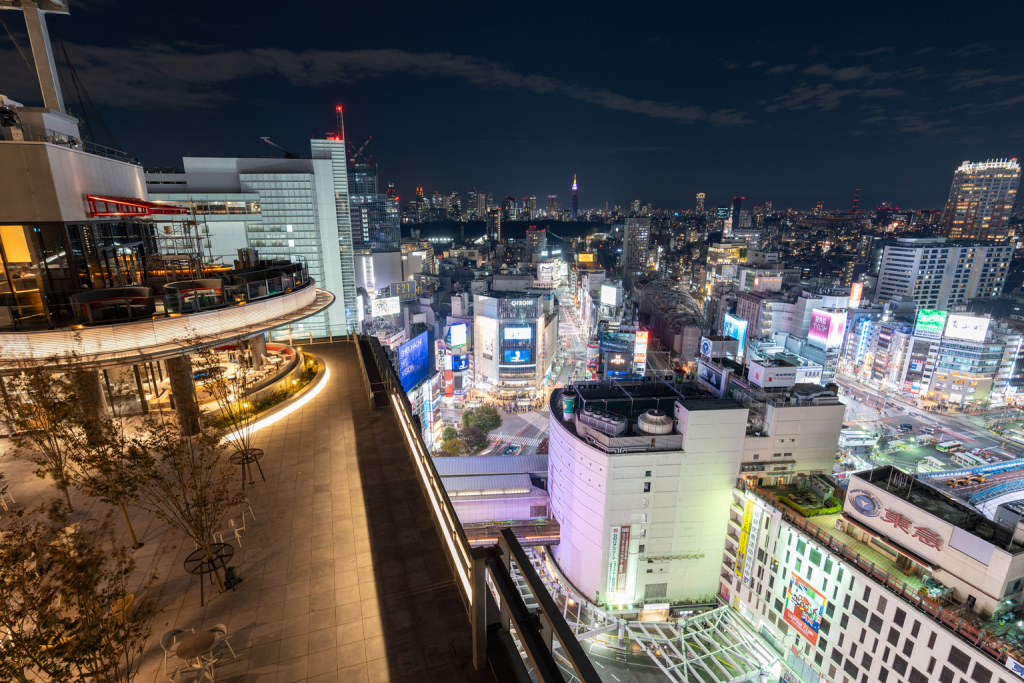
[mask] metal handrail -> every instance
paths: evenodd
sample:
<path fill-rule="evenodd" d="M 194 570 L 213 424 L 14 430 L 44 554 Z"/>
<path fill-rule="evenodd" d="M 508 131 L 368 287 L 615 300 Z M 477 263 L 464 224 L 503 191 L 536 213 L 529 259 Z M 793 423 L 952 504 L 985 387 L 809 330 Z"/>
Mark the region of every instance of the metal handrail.
<path fill-rule="evenodd" d="M 472 549 L 421 435 L 404 390 L 379 340 L 374 336 L 356 335 L 356 343 L 371 406 L 376 408 L 372 387 L 366 372 L 368 360 L 375 365 L 399 422 L 422 487 L 433 511 L 433 519 L 471 617 L 474 668 L 479 669 L 486 667 L 488 647 L 487 606 L 490 598 L 499 606 L 500 616 L 497 638 L 512 662 L 514 672 L 523 683 L 535 680 L 541 683 L 561 683 L 565 680 L 556 663 L 553 649 L 557 642 L 581 683 L 601 683 L 597 673 L 511 529 L 505 528 L 500 533 L 499 547 Z M 516 587 L 511 570 L 512 561 L 535 596 L 540 609 L 540 619 L 529 611 Z M 534 679 L 523 664 L 516 642 L 524 649 L 526 659 L 532 667 Z M 365 357 L 360 346 L 360 341 L 368 342 L 372 351 L 372 360 Z M 488 583 L 496 593 L 491 594 Z"/>

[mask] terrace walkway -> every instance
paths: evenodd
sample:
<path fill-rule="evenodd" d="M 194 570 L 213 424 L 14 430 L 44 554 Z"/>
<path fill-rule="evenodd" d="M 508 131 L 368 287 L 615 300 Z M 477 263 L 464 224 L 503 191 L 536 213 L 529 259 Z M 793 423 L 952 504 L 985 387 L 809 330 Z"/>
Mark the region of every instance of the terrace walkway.
<path fill-rule="evenodd" d="M 218 623 L 227 625 L 237 660 L 225 651 L 217 666 L 217 681 L 227 683 L 430 681 L 493 681 L 492 671 L 472 669 L 469 620 L 414 473 L 396 418 L 391 410 L 370 411 L 354 344 L 338 342 L 305 348 L 323 359 L 330 370 L 329 384 L 308 404 L 260 432 L 256 445 L 267 452 L 261 463 L 266 480 L 247 487 L 257 521 L 248 520 L 241 547 L 237 547 L 232 563 L 243 579 L 236 592 L 217 594 L 200 608 L 198 579 L 185 573 L 182 564 L 194 544 L 170 533 L 164 524 L 136 510 L 130 511 L 144 547 L 135 552 L 140 571 L 157 571 L 158 612 L 153 622 L 153 638 L 137 681 L 166 681 L 159 639 L 169 628 L 207 629 Z M 58 494 L 48 480 L 35 479 L 30 463 L 0 456 L 0 466 L 20 507 L 32 508 Z M 104 515 L 106 506 L 75 492 L 72 497 L 81 514 Z"/>

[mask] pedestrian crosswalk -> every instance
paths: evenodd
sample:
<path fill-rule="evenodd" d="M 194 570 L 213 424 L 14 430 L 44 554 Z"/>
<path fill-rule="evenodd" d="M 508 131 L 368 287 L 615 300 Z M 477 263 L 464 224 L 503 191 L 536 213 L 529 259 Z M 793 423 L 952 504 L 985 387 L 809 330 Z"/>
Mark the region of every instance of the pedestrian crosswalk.
<path fill-rule="evenodd" d="M 536 446 L 540 444 L 543 439 L 539 437 L 528 438 L 515 435 L 511 435 L 499 434 L 496 443 L 500 445 L 512 444 L 526 446 Z"/>

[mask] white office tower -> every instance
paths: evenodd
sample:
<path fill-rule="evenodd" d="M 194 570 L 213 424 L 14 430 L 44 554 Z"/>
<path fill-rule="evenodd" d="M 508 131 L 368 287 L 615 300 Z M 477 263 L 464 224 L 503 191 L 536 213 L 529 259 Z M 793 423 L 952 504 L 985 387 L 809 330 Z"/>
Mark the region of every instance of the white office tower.
<path fill-rule="evenodd" d="M 560 525 L 561 541 L 551 549 L 561 571 L 587 597 L 612 608 L 650 603 L 699 601 L 718 592 L 730 512 L 734 507 L 732 491 L 741 472 L 755 473 L 763 481 L 795 481 L 798 476 L 830 472 L 845 410 L 833 394 L 816 387 L 812 399 L 794 390 L 761 397 L 760 409 L 752 410 L 737 401 L 680 394 L 666 384 L 588 382 L 554 394 L 549 421 L 549 488 L 552 513 Z"/>
<path fill-rule="evenodd" d="M 888 301 L 899 295 L 911 296 L 921 308 L 946 310 L 949 305 L 963 303 L 968 299 L 1000 297 L 1013 253 L 1012 245 L 999 246 L 976 243 L 949 242 L 943 237 L 932 238 L 900 238 L 895 245 L 886 245 L 882 255 L 877 288 L 877 301 Z"/>
<path fill-rule="evenodd" d="M 942 232 L 952 239 L 967 239 L 989 241 L 1001 241 L 1010 237 L 1009 222 L 1016 198 L 1021 170 L 1016 158 L 977 162 L 966 161 L 956 170 L 948 199 L 941 218 Z"/>
<path fill-rule="evenodd" d="M 228 265 L 236 258 L 238 248 L 255 248 L 261 259 L 304 259 L 317 285 L 335 294 L 338 303 L 329 309 L 288 329 L 274 331 L 278 337 L 343 335 L 358 328 L 356 298 L 344 141 L 339 139 L 311 140 L 312 159 L 184 157 L 182 173 L 147 172 L 145 177 L 151 200 L 194 208 L 205 255 Z"/>
<path fill-rule="evenodd" d="M 1024 586 L 1024 553 L 1019 532 L 986 519 L 969 506 L 895 468 L 887 467 L 852 474 L 844 497 L 824 480 L 807 481 L 804 487 L 761 486 L 749 479 L 735 490 L 726 553 L 722 557 L 720 597 L 739 610 L 755 630 L 776 647 L 800 676 L 792 680 L 897 683 L 1017 682 L 1024 676 L 1024 653 L 1019 638 L 1018 611 Z"/>
<path fill-rule="evenodd" d="M 625 221 L 623 240 L 623 255 L 622 259 L 625 270 L 646 271 L 647 265 L 649 245 L 650 217 L 627 217 Z"/>

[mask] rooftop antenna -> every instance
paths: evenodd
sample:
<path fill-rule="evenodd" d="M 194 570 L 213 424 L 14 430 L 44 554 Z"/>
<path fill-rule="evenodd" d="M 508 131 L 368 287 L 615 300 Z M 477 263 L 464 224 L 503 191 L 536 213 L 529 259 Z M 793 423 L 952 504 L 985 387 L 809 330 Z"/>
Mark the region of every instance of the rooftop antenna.
<path fill-rule="evenodd" d="M 855 196 L 852 209 L 852 214 L 856 214 L 858 210 L 860 188 L 856 188 L 855 192 Z"/>
<path fill-rule="evenodd" d="M 345 138 L 344 124 L 343 117 L 343 108 L 340 104 L 336 106 L 337 130 L 338 139 L 344 142 Z"/>

